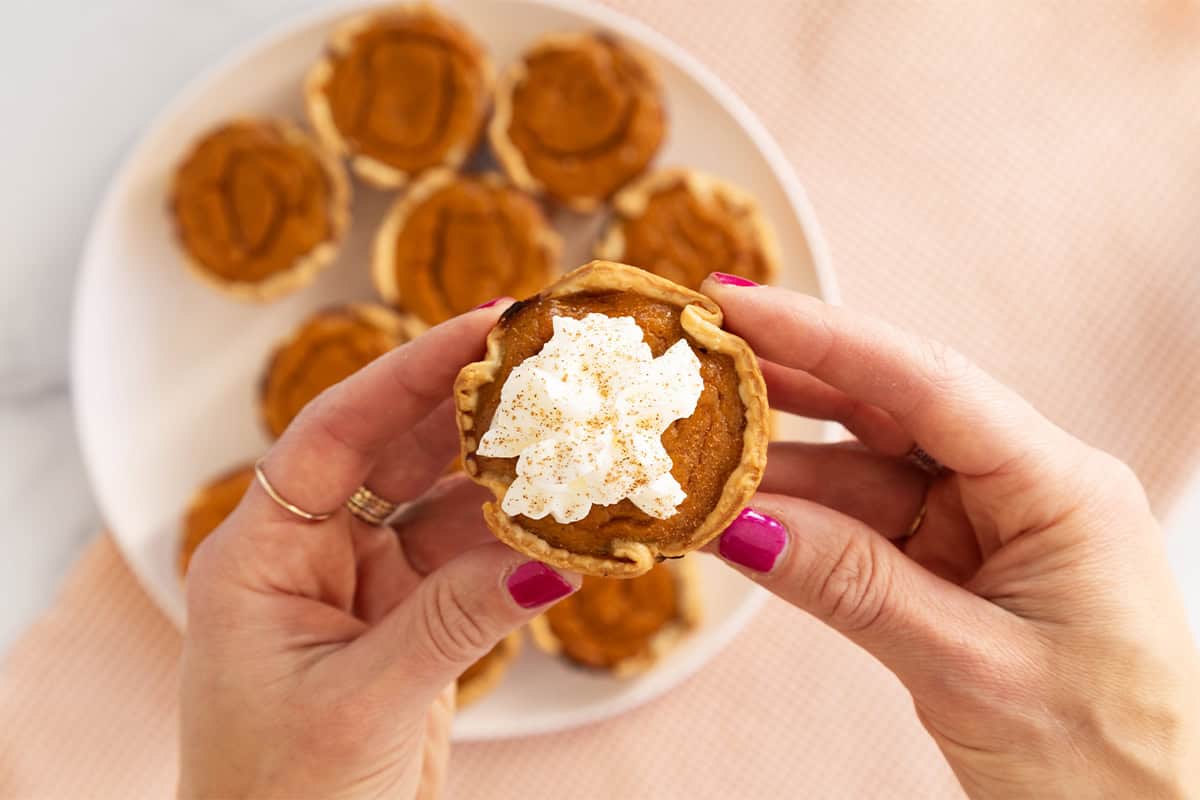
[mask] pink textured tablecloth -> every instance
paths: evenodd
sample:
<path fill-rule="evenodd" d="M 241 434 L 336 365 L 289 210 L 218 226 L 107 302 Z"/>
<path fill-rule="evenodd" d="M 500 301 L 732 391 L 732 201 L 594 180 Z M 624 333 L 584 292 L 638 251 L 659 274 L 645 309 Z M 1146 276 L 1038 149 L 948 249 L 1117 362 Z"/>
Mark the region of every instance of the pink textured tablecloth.
<path fill-rule="evenodd" d="M 709 2 L 611 2 L 675 39 L 732 84 L 778 138 L 808 188 L 832 246 L 847 302 L 951 342 L 1018 388 L 1066 428 L 1128 460 L 1142 476 L 1158 509 L 1163 511 L 1200 455 L 1200 7 L 1182 0 L 1139 3 L 949 2 Z M 798 612 L 773 601 L 728 650 L 681 688 L 621 718 L 561 735 L 455 748 L 449 790 L 450 797 L 956 797 L 960 793 L 895 680 L 867 656 Z M 121 798 L 166 796 L 174 783 L 178 636 L 145 597 L 105 536 L 80 560 L 57 605 L 11 652 L 0 676 L 0 795 L 4 797 Z"/>

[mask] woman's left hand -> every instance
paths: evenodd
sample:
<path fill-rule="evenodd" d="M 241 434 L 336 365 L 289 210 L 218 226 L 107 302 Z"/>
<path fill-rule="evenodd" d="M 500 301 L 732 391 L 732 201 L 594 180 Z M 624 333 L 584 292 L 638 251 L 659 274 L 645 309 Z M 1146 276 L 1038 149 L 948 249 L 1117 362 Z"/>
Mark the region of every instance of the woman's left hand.
<path fill-rule="evenodd" d="M 495 541 L 482 526 L 428 518 L 398 531 L 365 523 L 345 510 L 344 503 L 361 484 L 395 503 L 419 497 L 433 486 L 458 451 L 451 388 L 460 366 L 480 356 L 484 339 L 504 305 L 463 314 L 386 356 L 316 399 L 292 424 L 261 465 L 279 496 L 310 513 L 337 511 L 326 521 L 308 522 L 286 511 L 255 482 L 238 508 L 198 551 L 187 576 L 188 624 L 183 659 L 180 797 L 422 797 L 436 795 L 443 778 L 456 677 L 506 635 L 579 586 L 579 576 L 554 572 Z"/>

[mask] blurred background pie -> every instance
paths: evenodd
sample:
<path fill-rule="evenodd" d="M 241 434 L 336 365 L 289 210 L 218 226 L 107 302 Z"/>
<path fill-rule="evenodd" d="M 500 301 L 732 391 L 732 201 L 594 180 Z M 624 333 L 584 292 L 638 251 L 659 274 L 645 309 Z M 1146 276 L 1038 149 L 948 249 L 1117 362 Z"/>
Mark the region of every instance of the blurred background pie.
<path fill-rule="evenodd" d="M 625 45 L 604 33 L 565 33 L 543 37 L 501 75 L 496 91 L 495 110 L 488 133 L 493 151 L 514 183 L 531 192 L 544 193 L 575 211 L 592 212 L 621 187 L 644 171 L 659 149 L 668 126 L 662 91 L 650 65 Z"/>
<path fill-rule="evenodd" d="M 596 249 L 596 257 L 635 265 L 690 288 L 699 289 L 701 282 L 713 271 L 741 276 L 763 285 L 774 281 L 779 271 L 777 247 L 773 231 L 750 194 L 712 176 L 684 168 L 664 169 L 643 177 L 617 194 L 613 201 L 614 216 Z"/>
<path fill-rule="evenodd" d="M 534 294 L 557 276 L 561 241 L 532 199 L 494 174 L 460 175 L 444 168 L 424 174 L 390 209 L 376 237 L 372 261 L 372 279 L 383 301 L 406 309 L 432 326 L 483 303 L 502 296 L 521 298 Z"/>
<path fill-rule="evenodd" d="M 233 120 L 205 134 L 177 167 L 168 204 L 177 239 L 194 274 L 236 299 L 267 301 L 305 285 L 333 259 L 349 219 L 349 187 L 341 165 L 324 154 L 313 140 L 286 119 L 246 119 Z"/>
<path fill-rule="evenodd" d="M 335 153 L 349 157 L 352 169 L 361 179 L 381 188 L 398 188 L 420 171 L 439 165 L 459 167 L 478 141 L 490 99 L 493 70 L 484 49 L 463 25 L 427 4 L 414 4 L 356 17 L 338 27 L 329 40 L 325 56 L 310 70 L 305 89 L 307 112 L 323 143 Z"/>
<path fill-rule="evenodd" d="M 308 403 L 323 391 L 348 377 L 397 346 L 418 336 L 426 327 L 417 320 L 378 305 L 362 303 L 321 310 L 306 319 L 289 338 L 277 346 L 266 367 L 260 388 L 260 411 L 266 430 L 276 439 Z"/>
<path fill-rule="evenodd" d="M 683 559 L 663 562 L 645 574 L 626 579 L 585 576 L 580 590 L 549 609 L 529 626 L 535 643 L 546 652 L 563 658 L 575 664 L 627 676 L 648 670 L 699 624 L 701 616 L 699 587 L 690 556 Z"/>

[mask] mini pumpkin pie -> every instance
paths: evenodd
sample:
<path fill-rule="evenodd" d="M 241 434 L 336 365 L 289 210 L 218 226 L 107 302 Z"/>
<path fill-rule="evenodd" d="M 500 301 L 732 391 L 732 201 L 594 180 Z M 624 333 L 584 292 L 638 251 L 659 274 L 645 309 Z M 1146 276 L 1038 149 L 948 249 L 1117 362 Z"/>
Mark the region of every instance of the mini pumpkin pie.
<path fill-rule="evenodd" d="M 711 298 L 634 267 L 598 260 L 576 270 L 532 298 L 509 307 L 488 337 L 486 359 L 462 368 L 455 387 L 464 468 L 475 481 L 491 489 L 496 499 L 483 505 L 485 521 L 500 540 L 542 562 L 590 575 L 627 577 L 647 573 L 660 558 L 680 556 L 705 544 L 727 527 L 757 488 L 766 462 L 768 408 L 764 383 L 755 355 L 744 341 L 722 329 L 723 313 Z"/>
<path fill-rule="evenodd" d="M 495 111 L 488 131 L 493 151 L 514 183 L 527 191 L 546 194 L 581 213 L 594 210 L 620 188 L 644 171 L 659 149 L 668 126 L 661 89 L 651 67 L 624 45 L 606 34 L 574 33 L 543 37 L 500 77 L 497 85 Z"/>
<path fill-rule="evenodd" d="M 422 323 L 409 315 L 402 315 L 381 306 L 369 304 L 353 304 L 319 311 L 304 321 L 290 337 L 277 346 L 268 363 L 260 388 L 260 410 L 265 426 L 272 437 L 279 437 L 305 406 L 325 389 L 343 380 L 394 348 L 420 335 L 426 329 Z"/>
<path fill-rule="evenodd" d="M 580 590 L 557 604 L 531 623 L 530 629 L 538 648 L 582 666 L 609 671 L 623 677 L 643 672 L 652 666 L 699 625 L 701 615 L 696 573 L 690 558 L 660 563 L 644 574 L 628 579 L 585 576 Z"/>
<path fill-rule="evenodd" d="M 436 324 L 499 296 L 523 297 L 536 292 L 556 277 L 561 244 L 559 236 L 550 228 L 536 203 L 527 195 L 507 184 L 498 175 L 461 176 L 445 168 L 427 173 L 391 208 L 376 237 L 373 258 L 373 281 L 383 300 L 411 311 L 429 324 Z"/>
<path fill-rule="evenodd" d="M 333 31 L 325 56 L 309 71 L 305 87 L 306 106 L 310 120 L 327 148 L 349 158 L 353 171 L 366 182 L 381 188 L 402 187 L 413 175 L 433 166 L 459 167 L 478 142 L 489 102 L 494 70 L 480 44 L 464 27 L 426 4 L 414 4 L 352 18 Z"/>
<path fill-rule="evenodd" d="M 597 257 L 632 264 L 696 290 L 709 273 L 718 272 L 742 276 L 762 285 L 773 281 L 778 272 L 779 254 L 774 234 L 752 197 L 740 190 L 711 176 L 683 168 L 657 171 L 624 188 L 613 200 L 615 215 L 596 249 Z"/>
<path fill-rule="evenodd" d="M 458 677 L 456 684 L 457 690 L 456 705 L 460 709 L 472 704 L 496 688 L 521 650 L 521 632 L 516 631 L 503 639 L 481 659 L 477 661 Z"/>
<path fill-rule="evenodd" d="M 333 259 L 349 221 L 349 186 L 341 165 L 327 155 L 295 125 L 281 119 L 243 119 L 227 123 L 202 137 L 176 169 L 169 205 L 176 234 L 194 274 L 224 292 L 241 300 L 268 301 L 305 285 Z"/>
<path fill-rule="evenodd" d="M 186 575 L 192 556 L 203 540 L 215 530 L 238 505 L 255 477 L 254 464 L 244 464 L 233 469 L 208 482 L 195 493 L 183 515 L 178 567 L 180 576 Z"/>

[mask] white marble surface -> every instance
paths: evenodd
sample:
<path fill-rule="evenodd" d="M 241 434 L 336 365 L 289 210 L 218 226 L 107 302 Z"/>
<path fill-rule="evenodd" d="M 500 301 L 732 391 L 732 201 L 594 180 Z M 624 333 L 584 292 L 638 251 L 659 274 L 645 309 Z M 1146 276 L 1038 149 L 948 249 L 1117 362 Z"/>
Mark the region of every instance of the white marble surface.
<path fill-rule="evenodd" d="M 0 134 L 0 236 L 7 246 L 0 270 L 0 553 L 0 653 L 53 598 L 55 589 L 78 552 L 101 524 L 83 472 L 73 428 L 67 379 L 67 345 L 74 276 L 90 218 L 109 179 L 143 127 L 191 79 L 212 62 L 287 17 L 324 4 L 313 0 L 120 0 L 51 0 L 16 4 L 9 9 L 6 42 L 0 53 L 0 108 L 5 109 Z"/>
<path fill-rule="evenodd" d="M 74 274 L 90 217 L 124 152 L 155 113 L 206 65 L 290 15 L 323 5 L 315 0 L 104 0 L 48 0 L 14 5 L 7 17 L 9 35 L 0 56 L 0 107 L 6 110 L 0 132 L 0 234 L 7 247 L 0 269 L 0 528 L 0 653 L 53 598 L 56 587 L 80 549 L 101 525 L 83 473 L 71 419 L 67 378 L 67 339 Z M 1192 600 L 1193 624 L 1200 627 L 1200 479 L 1192 499 L 1172 517 L 1173 553 Z"/>

